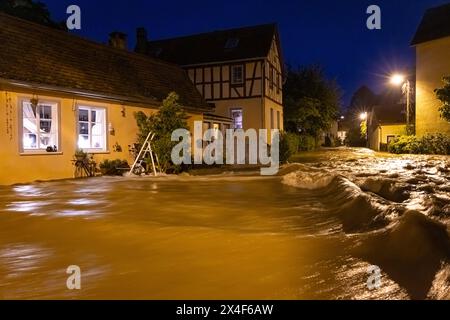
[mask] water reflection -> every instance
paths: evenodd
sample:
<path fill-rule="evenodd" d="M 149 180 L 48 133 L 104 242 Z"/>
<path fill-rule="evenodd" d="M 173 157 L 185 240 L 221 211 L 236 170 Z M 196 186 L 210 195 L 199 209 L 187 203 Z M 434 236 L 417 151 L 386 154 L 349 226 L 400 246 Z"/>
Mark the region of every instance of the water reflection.
<path fill-rule="evenodd" d="M 410 262 L 424 266 L 423 257 L 434 263 L 427 270 L 437 273 L 433 280 L 428 276 L 422 288 L 430 288 L 430 298 L 446 297 L 441 290 L 447 286 L 446 269 L 439 269 L 438 260 L 446 258 L 445 234 L 441 232 L 440 240 L 431 239 L 436 229 L 426 220 L 403 221 L 404 210 L 412 206 L 426 213 L 432 208 L 445 208 L 449 197 L 442 188 L 448 184 L 448 173 L 430 168 L 417 173 L 427 162 L 393 158 L 378 158 L 368 165 L 372 153 L 351 152 L 344 157 L 330 154 L 306 167 L 289 168 L 294 172 L 290 185 L 282 184 L 286 177 L 266 177 L 234 175 L 230 174 L 210 177 L 172 177 L 141 179 L 97 178 L 87 180 L 65 181 L 0 189 L 0 296 L 9 298 L 204 299 L 399 299 L 411 297 L 411 279 L 397 276 L 405 267 L 400 258 L 394 266 L 383 252 L 398 257 L 409 245 L 401 240 L 415 241 L 431 253 Z M 417 189 L 408 190 L 412 195 L 404 203 L 392 201 L 381 196 L 386 185 L 396 190 L 384 181 L 405 182 L 424 174 L 424 184 L 431 185 L 433 194 Z M 69 265 L 79 265 L 83 275 L 83 289 L 79 292 L 68 292 L 65 286 L 67 278 L 65 271 Z M 367 288 L 367 269 L 372 263 L 379 264 L 383 271 L 383 289 L 371 291 Z M 358 187 L 365 183 L 374 192 L 365 192 Z M 376 173 L 383 181 L 366 182 Z M 442 203 L 433 198 L 441 191 Z M 439 184 L 430 180 L 434 177 L 444 181 Z M 298 188 L 303 182 L 309 188 Z M 414 252 L 402 256 L 415 257 Z M 380 214 L 384 219 L 374 221 Z M 322 174 L 332 171 L 333 175 Z"/>

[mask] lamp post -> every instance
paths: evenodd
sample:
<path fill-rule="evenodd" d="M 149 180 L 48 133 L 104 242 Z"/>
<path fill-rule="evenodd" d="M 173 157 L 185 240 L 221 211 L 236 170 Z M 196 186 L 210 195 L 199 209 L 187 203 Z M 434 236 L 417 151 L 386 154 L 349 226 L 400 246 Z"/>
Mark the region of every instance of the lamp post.
<path fill-rule="evenodd" d="M 409 135 L 414 134 L 414 131 L 411 125 L 411 91 L 412 93 L 411 82 L 406 77 L 400 74 L 395 74 L 391 76 L 391 84 L 395 85 L 396 86 L 402 86 L 402 91 L 404 95 L 405 93 L 406 99 L 406 114 L 407 130 L 407 134 Z"/>
<path fill-rule="evenodd" d="M 365 133 L 366 147 L 369 147 L 369 143 L 368 126 L 368 113 L 366 112 L 362 112 L 359 117 L 362 122 L 361 125 L 364 124 L 365 126 Z"/>

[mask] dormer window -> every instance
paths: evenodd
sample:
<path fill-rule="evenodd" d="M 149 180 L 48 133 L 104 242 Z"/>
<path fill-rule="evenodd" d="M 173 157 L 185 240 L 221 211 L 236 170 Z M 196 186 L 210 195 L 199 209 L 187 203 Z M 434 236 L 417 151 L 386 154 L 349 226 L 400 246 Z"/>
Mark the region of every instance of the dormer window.
<path fill-rule="evenodd" d="M 242 65 L 236 65 L 231 67 L 231 84 L 234 85 L 242 85 L 244 81 L 243 77 L 244 72 L 243 70 L 244 66 Z"/>
<path fill-rule="evenodd" d="M 237 38 L 229 38 L 226 43 L 225 45 L 225 49 L 233 49 L 237 47 L 239 43 L 239 39 Z"/>

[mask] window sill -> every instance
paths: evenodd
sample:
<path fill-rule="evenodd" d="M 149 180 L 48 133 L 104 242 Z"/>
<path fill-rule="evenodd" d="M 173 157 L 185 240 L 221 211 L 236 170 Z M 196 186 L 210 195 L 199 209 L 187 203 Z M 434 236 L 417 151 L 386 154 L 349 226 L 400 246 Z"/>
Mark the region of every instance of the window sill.
<path fill-rule="evenodd" d="M 47 152 L 43 151 L 41 152 L 37 151 L 35 152 L 29 151 L 31 152 L 22 152 L 21 151 L 20 156 L 54 156 L 63 155 L 63 152 Z"/>
<path fill-rule="evenodd" d="M 108 150 L 95 150 L 83 149 L 83 151 L 89 155 L 102 154 L 109 154 L 112 153 Z"/>

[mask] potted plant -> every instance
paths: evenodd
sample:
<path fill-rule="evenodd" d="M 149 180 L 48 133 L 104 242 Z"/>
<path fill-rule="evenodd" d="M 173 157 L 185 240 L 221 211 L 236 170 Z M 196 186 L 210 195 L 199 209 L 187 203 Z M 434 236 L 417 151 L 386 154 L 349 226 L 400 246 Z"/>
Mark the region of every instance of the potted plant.
<path fill-rule="evenodd" d="M 87 159 L 88 155 L 88 154 L 81 149 L 77 149 L 74 156 L 77 161 L 85 161 Z"/>

